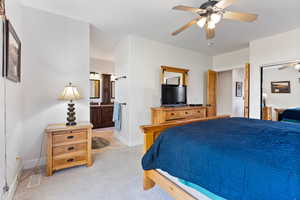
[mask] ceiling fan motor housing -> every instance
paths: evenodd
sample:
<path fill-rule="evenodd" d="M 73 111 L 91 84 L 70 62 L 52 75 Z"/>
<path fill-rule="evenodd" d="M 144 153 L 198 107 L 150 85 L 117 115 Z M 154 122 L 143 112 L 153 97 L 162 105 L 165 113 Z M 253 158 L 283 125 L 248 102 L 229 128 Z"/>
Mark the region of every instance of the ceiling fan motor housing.
<path fill-rule="evenodd" d="M 200 9 L 206 9 L 210 7 L 214 7 L 218 2 L 219 1 L 211 0 L 210 1 L 203 3 L 200 7 Z"/>
<path fill-rule="evenodd" d="M 220 1 L 210 0 L 207 2 L 206 2 L 200 6 L 200 9 L 206 10 L 206 13 L 198 13 L 200 16 L 205 17 L 203 16 L 208 16 L 215 12 L 214 6 Z"/>

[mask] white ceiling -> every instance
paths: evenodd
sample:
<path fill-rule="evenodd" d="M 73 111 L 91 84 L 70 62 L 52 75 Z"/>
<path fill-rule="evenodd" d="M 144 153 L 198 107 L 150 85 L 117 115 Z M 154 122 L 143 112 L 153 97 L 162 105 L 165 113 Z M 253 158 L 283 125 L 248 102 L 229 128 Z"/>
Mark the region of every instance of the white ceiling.
<path fill-rule="evenodd" d="M 153 0 L 149 1 L 141 0 L 108 0 L 110 1 L 97 0 L 22 0 L 25 5 L 81 20 L 92 24 L 91 36 L 92 40 L 91 49 L 93 57 L 113 59 L 113 48 L 122 36 L 133 34 L 158 41 L 185 48 L 194 50 L 212 55 L 215 55 L 243 48 L 248 46 L 249 41 L 300 27 L 300 0 L 239 0 L 232 6 L 228 8 L 229 10 L 255 13 L 259 14 L 258 22 L 253 23 L 246 23 L 224 20 L 217 26 L 217 34 L 214 40 L 214 45 L 209 46 L 202 29 L 195 26 L 175 37 L 170 35 L 170 33 L 195 17 L 196 15 L 190 13 L 171 10 L 171 8 L 177 5 L 185 5 L 199 7 L 205 0 Z"/>

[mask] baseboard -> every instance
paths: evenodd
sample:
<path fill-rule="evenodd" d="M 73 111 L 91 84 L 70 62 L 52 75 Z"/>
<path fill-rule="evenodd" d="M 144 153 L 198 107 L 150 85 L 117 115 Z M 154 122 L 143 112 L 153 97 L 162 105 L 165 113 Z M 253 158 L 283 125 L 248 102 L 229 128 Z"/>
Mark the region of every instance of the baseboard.
<path fill-rule="evenodd" d="M 19 177 L 21 176 L 22 168 L 21 161 L 18 165 L 18 168 L 15 176 L 12 182 L 9 186 L 9 191 L 5 194 L 3 199 L 6 200 L 13 200 L 14 198 L 14 197 L 18 184 Z"/>

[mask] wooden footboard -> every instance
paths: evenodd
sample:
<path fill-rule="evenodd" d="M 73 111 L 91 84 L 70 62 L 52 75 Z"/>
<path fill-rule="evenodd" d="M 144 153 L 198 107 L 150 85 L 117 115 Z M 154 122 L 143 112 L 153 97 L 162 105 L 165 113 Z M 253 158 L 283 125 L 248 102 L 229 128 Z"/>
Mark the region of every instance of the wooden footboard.
<path fill-rule="evenodd" d="M 170 180 L 155 170 L 147 170 L 149 171 L 144 171 L 144 190 L 147 190 L 152 188 L 157 184 L 169 193 L 174 199 L 183 200 L 181 199 L 188 200 L 196 200 L 196 198 L 195 198 L 186 192 L 181 188 L 175 184 Z M 223 116 L 218 116 L 198 119 L 186 120 L 179 121 L 168 123 L 161 124 L 157 125 L 151 125 L 141 126 L 142 131 L 143 129 L 144 135 L 144 152 L 148 152 L 147 151 L 153 144 L 156 139 L 161 133 L 163 131 L 171 127 L 180 126 L 192 123 L 217 119 L 228 118 L 231 116 L 227 115 L 221 115 Z"/>

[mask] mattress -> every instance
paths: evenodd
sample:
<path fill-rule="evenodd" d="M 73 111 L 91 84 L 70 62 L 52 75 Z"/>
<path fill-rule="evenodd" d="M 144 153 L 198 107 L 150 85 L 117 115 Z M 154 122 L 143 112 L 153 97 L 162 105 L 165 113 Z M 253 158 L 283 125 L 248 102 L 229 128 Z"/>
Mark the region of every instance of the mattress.
<path fill-rule="evenodd" d="M 196 190 L 186 185 L 185 185 L 179 181 L 177 177 L 172 176 L 166 172 L 159 169 L 156 169 L 156 171 L 157 171 L 166 177 L 174 183 L 180 187 L 188 193 L 194 197 L 199 200 L 214 200 L 210 198 Z"/>

